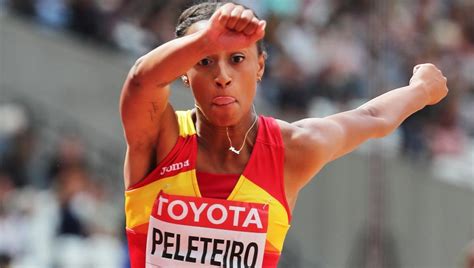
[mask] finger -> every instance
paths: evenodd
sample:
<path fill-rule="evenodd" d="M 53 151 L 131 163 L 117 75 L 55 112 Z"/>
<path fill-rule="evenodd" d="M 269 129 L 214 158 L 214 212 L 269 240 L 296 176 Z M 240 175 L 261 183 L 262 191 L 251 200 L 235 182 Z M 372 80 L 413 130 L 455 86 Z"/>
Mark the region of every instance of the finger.
<path fill-rule="evenodd" d="M 253 17 L 253 18 L 250 23 L 248 23 L 244 29 L 241 31 L 246 35 L 250 35 L 254 34 L 257 29 L 259 21 L 256 17 Z"/>
<path fill-rule="evenodd" d="M 263 38 L 265 34 L 266 22 L 265 20 L 261 20 L 258 24 L 257 30 L 256 30 L 254 34 L 253 33 L 254 38 L 252 38 L 255 42 Z"/>
<path fill-rule="evenodd" d="M 235 6 L 235 5 L 231 3 L 228 3 L 219 8 L 220 13 L 219 22 L 222 24 L 220 25 L 226 26 L 227 23 L 230 17 L 230 15 Z"/>
<path fill-rule="evenodd" d="M 214 25 L 219 21 L 222 14 L 222 9 L 219 9 L 215 11 L 209 20 L 209 24 L 212 25 Z"/>
<path fill-rule="evenodd" d="M 251 22 L 254 15 L 252 11 L 247 9 L 248 10 L 244 10 L 241 15 L 235 26 L 235 31 L 236 31 L 240 32 L 244 30 L 249 23 Z"/>
<path fill-rule="evenodd" d="M 244 9 L 242 6 L 236 6 L 232 11 L 230 14 L 230 16 L 226 26 L 228 29 L 232 29 L 234 30 L 237 23 L 240 18 L 242 13 L 243 13 Z"/>

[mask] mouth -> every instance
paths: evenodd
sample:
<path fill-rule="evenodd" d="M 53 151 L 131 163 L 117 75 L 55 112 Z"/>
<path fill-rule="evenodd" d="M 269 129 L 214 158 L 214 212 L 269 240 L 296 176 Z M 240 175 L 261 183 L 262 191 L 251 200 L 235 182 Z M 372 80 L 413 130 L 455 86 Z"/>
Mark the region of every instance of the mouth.
<path fill-rule="evenodd" d="M 226 106 L 236 102 L 238 101 L 233 97 L 227 96 L 219 96 L 212 99 L 212 104 L 219 106 Z"/>

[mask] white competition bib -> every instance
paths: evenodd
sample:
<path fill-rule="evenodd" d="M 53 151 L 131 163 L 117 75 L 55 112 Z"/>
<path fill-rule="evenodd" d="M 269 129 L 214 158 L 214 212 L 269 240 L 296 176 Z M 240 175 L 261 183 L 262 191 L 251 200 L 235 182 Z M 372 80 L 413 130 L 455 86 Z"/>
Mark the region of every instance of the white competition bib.
<path fill-rule="evenodd" d="M 250 203 L 217 199 L 169 195 L 161 192 L 155 201 L 150 218 L 147 237 L 146 256 L 146 268 L 168 267 L 262 267 L 268 223 L 268 206 L 264 204 Z"/>

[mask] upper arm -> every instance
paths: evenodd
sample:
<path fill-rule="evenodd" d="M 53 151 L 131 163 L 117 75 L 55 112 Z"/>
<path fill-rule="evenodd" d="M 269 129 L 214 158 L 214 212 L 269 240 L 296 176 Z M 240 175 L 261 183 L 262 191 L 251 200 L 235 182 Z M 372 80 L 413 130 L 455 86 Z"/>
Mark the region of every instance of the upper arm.
<path fill-rule="evenodd" d="M 358 108 L 353 110 L 333 115 L 323 118 L 309 118 L 298 121 L 291 124 L 291 131 L 287 138 L 288 166 L 289 170 L 293 170 L 294 178 L 299 187 L 304 186 L 325 164 L 342 156 L 354 150 L 362 143 L 370 138 L 380 137 L 386 134 L 387 125 L 383 118 L 373 116 L 370 110 Z"/>
<path fill-rule="evenodd" d="M 143 83 L 134 73 L 136 64 L 131 70 L 124 84 L 120 99 L 120 111 L 124 133 L 127 144 L 127 151 L 125 161 L 125 181 L 126 187 L 134 184 L 144 178 L 151 170 L 171 149 L 178 137 L 178 129 L 176 117 L 173 109 L 168 102 L 169 90 L 169 86 L 151 86 Z"/>
<path fill-rule="evenodd" d="M 169 86 L 159 87 L 154 88 L 148 85 L 145 85 L 135 73 L 139 60 L 130 71 L 127 77 L 122 90 L 120 100 L 120 112 L 126 141 L 128 145 L 133 145 L 137 143 L 152 143 L 156 142 L 156 138 L 159 131 L 161 118 L 167 105 L 169 92 Z"/>
<path fill-rule="evenodd" d="M 325 156 L 323 159 L 327 162 L 331 161 L 352 151 L 369 138 L 374 138 L 381 137 L 387 134 L 387 130 L 389 129 L 389 125 L 384 118 L 376 116 L 368 109 L 359 108 L 349 111 L 340 113 L 323 118 L 311 118 L 298 121 L 293 124 L 308 133 L 311 142 L 310 145 L 313 149 L 322 148 Z"/>

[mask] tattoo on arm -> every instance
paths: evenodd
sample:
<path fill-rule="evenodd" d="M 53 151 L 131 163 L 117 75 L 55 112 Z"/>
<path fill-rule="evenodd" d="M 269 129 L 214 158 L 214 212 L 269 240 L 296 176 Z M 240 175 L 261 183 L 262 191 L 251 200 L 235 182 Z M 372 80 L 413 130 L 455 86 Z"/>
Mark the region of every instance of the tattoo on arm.
<path fill-rule="evenodd" d="M 159 107 L 157 103 L 158 102 L 151 102 L 152 109 L 149 110 L 150 118 L 151 121 L 153 122 L 157 120 L 158 114 L 158 109 L 159 111 L 158 107 Z"/>
<path fill-rule="evenodd" d="M 158 110 L 158 106 L 157 102 L 151 102 L 152 108 L 153 108 L 153 112 L 155 112 L 155 114 Z"/>
<path fill-rule="evenodd" d="M 154 116 L 152 111 L 150 109 L 149 113 L 150 117 L 150 121 L 152 121 L 153 123 L 154 119 Z"/>

